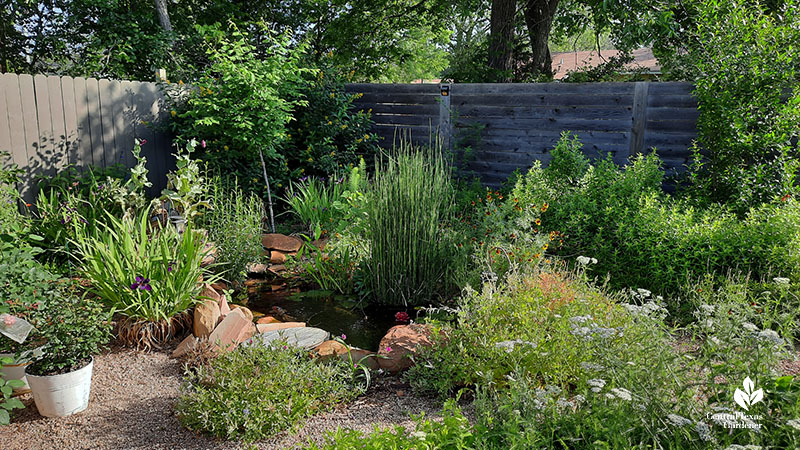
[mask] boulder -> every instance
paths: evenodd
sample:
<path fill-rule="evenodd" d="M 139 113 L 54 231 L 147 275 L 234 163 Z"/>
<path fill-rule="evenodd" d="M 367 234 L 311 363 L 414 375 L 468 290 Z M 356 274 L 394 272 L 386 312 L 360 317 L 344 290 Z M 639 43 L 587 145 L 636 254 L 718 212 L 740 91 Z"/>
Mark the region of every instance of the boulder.
<path fill-rule="evenodd" d="M 215 350 L 233 350 L 241 343 L 253 336 L 253 325 L 251 321 L 247 319 L 242 311 L 235 310 L 230 312 L 214 330 L 209 337 L 209 342 Z"/>
<path fill-rule="evenodd" d="M 225 282 L 221 281 L 217 281 L 217 282 L 211 284 L 212 288 L 219 293 L 221 293 L 226 290 L 228 289 L 228 284 Z"/>
<path fill-rule="evenodd" d="M 255 322 L 258 324 L 264 324 L 281 323 L 281 321 L 269 315 L 267 315 L 260 318 Z"/>
<path fill-rule="evenodd" d="M 281 234 L 266 234 L 262 235 L 262 244 L 265 249 L 276 250 L 283 252 L 297 252 L 301 247 L 303 242 L 299 238 L 292 236 L 288 236 Z"/>
<path fill-rule="evenodd" d="M 172 355 L 173 358 L 179 358 L 185 355 L 197 347 L 198 343 L 200 342 L 198 338 L 190 334 L 179 344 L 173 352 Z"/>
<path fill-rule="evenodd" d="M 219 305 L 221 317 L 225 318 L 224 317 L 231 312 L 231 309 L 227 301 L 227 299 L 225 295 L 221 295 L 219 301 Z"/>
<path fill-rule="evenodd" d="M 208 337 L 215 328 L 221 316 L 220 308 L 216 300 L 210 299 L 206 299 L 195 306 L 193 317 L 193 330 L 194 336 L 201 338 Z"/>
<path fill-rule="evenodd" d="M 304 322 L 275 322 L 277 323 L 261 324 L 257 324 L 256 326 L 259 333 L 266 333 L 274 331 L 287 329 L 294 328 L 299 328 L 307 326 Z"/>
<path fill-rule="evenodd" d="M 354 364 L 360 363 L 371 370 L 377 370 L 381 368 L 377 357 L 376 359 L 375 353 L 362 349 L 352 348 L 349 355 L 346 353 L 339 356 L 342 360 L 350 362 L 351 357 Z"/>
<path fill-rule="evenodd" d="M 430 327 L 422 324 L 412 324 L 408 325 L 400 325 L 392 327 L 382 339 L 379 345 L 378 357 L 378 362 L 381 368 L 389 372 L 393 373 L 405 370 L 413 365 L 413 360 L 409 358 L 415 353 L 420 346 L 428 346 L 432 345 L 430 338 L 432 331 Z"/>
<path fill-rule="evenodd" d="M 326 361 L 335 357 L 343 355 L 346 356 L 349 350 L 347 346 L 335 340 L 327 340 L 312 350 L 312 356 L 319 358 L 323 361 Z"/>
<path fill-rule="evenodd" d="M 286 262 L 287 256 L 296 256 L 298 252 L 284 252 L 276 250 L 272 250 L 270 253 L 270 264 L 282 264 Z"/>
<path fill-rule="evenodd" d="M 269 268 L 270 271 L 275 274 L 278 275 L 283 272 L 287 270 L 285 266 L 280 264 L 278 265 L 274 265 Z"/>
<path fill-rule="evenodd" d="M 266 274 L 269 268 L 266 264 L 260 263 L 255 264 L 249 264 L 247 267 L 247 271 L 249 275 L 262 275 L 262 276 Z"/>
<path fill-rule="evenodd" d="M 223 295 L 218 292 L 213 287 L 213 286 L 206 283 L 204 284 L 199 296 L 204 298 L 213 300 L 218 303 L 219 303 Z"/>
<path fill-rule="evenodd" d="M 254 316 L 253 318 L 253 313 L 250 309 L 243 306 L 237 305 L 233 305 L 229 308 L 231 308 L 231 310 L 237 309 L 244 313 L 244 314 L 252 323 Z"/>
<path fill-rule="evenodd" d="M 299 328 L 293 328 L 271 331 L 253 336 L 245 345 L 260 345 L 269 347 L 273 345 L 280 345 L 284 342 L 288 345 L 298 347 L 306 350 L 310 350 L 317 347 L 324 342 L 329 339 L 330 335 L 327 331 L 317 328 L 307 327 L 301 327 Z"/>

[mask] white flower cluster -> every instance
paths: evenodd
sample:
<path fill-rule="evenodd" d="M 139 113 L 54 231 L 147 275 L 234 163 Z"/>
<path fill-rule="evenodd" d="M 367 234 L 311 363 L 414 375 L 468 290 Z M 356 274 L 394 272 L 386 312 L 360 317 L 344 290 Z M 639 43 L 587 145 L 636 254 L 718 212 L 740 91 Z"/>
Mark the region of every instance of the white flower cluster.
<path fill-rule="evenodd" d="M 626 389 L 622 388 L 612 388 L 611 390 L 611 394 L 615 397 L 622 400 L 626 401 L 630 401 L 632 400 L 632 396 L 631 392 Z"/>
<path fill-rule="evenodd" d="M 743 322 L 741 327 L 748 331 L 755 332 L 759 330 L 757 326 L 754 324 L 750 322 Z"/>
<path fill-rule="evenodd" d="M 664 319 L 668 314 L 667 309 L 652 300 L 642 305 L 626 304 L 623 305 L 630 314 L 634 316 L 639 316 Z"/>
<path fill-rule="evenodd" d="M 495 346 L 498 348 L 504 349 L 506 352 L 511 353 L 517 345 L 524 346 L 528 346 L 532 348 L 536 348 L 537 344 L 529 341 L 524 341 L 521 339 L 502 341 L 495 344 Z"/>
<path fill-rule="evenodd" d="M 792 281 L 788 278 L 780 277 L 776 277 L 772 280 L 777 284 L 786 285 L 790 284 L 790 281 Z"/>
<path fill-rule="evenodd" d="M 668 421 L 675 426 L 680 427 L 691 425 L 693 422 L 689 419 L 679 415 L 671 413 L 666 416 Z"/>
<path fill-rule="evenodd" d="M 800 431 L 800 418 L 795 418 L 797 419 L 794 419 L 787 421 L 787 425 L 795 429 L 796 430 Z"/>
<path fill-rule="evenodd" d="M 582 256 L 578 256 L 576 259 L 578 263 L 584 266 L 586 266 L 590 264 L 597 264 L 598 262 L 597 258 Z"/>
<path fill-rule="evenodd" d="M 780 337 L 778 333 L 773 330 L 769 329 L 765 329 L 758 333 L 758 338 L 773 345 L 778 346 L 784 346 L 784 340 Z"/>
<path fill-rule="evenodd" d="M 603 389 L 606 384 L 606 381 L 602 379 L 590 379 L 586 382 L 590 387 L 592 392 L 598 393 Z"/>
<path fill-rule="evenodd" d="M 578 327 L 573 325 L 572 334 L 586 341 L 591 340 L 596 337 L 603 340 L 608 339 L 617 335 L 622 336 L 623 333 L 615 328 L 611 328 L 601 327 L 593 323 L 589 326 Z"/>
<path fill-rule="evenodd" d="M 701 422 L 697 422 L 695 425 L 695 430 L 698 434 L 701 440 L 706 441 L 711 441 L 715 440 L 712 434 L 709 426 L 705 423 Z"/>
<path fill-rule="evenodd" d="M 762 450 L 762 446 L 752 445 L 743 445 L 733 444 L 724 449 L 725 450 Z"/>

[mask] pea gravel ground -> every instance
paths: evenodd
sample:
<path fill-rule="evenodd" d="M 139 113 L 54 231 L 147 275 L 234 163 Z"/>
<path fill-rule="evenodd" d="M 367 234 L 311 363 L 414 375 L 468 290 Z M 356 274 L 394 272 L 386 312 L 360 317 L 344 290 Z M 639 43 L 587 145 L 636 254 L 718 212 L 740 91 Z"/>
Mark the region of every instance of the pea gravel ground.
<path fill-rule="evenodd" d="M 21 397 L 27 409 L 16 412 L 11 424 L 0 431 L 3 450 L 88 449 L 227 449 L 253 448 L 249 445 L 222 441 L 192 432 L 181 427 L 173 409 L 177 400 L 182 370 L 180 363 L 169 357 L 169 352 L 139 352 L 128 349 L 115 349 L 96 357 L 89 408 L 84 412 L 65 418 L 50 419 L 38 415 L 30 393 Z M 378 380 L 368 394 L 331 412 L 309 418 L 296 433 L 285 433 L 255 444 L 258 449 L 278 449 L 295 448 L 311 439 L 321 442 L 325 432 L 340 427 L 371 431 L 375 426 L 386 427 L 401 425 L 407 428 L 414 426 L 409 414 L 425 413 L 426 417 L 438 418 L 442 407 L 433 401 L 409 395 L 409 389 L 396 378 L 387 377 Z"/>

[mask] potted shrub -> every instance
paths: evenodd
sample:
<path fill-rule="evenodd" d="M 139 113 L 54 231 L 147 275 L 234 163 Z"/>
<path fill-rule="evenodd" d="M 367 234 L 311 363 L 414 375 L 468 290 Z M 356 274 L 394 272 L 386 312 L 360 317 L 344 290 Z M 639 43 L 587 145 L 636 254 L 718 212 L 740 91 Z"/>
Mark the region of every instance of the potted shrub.
<path fill-rule="evenodd" d="M 109 314 L 99 303 L 85 297 L 80 298 L 65 289 L 61 289 L 42 307 L 45 320 L 40 326 L 41 332 L 45 339 L 44 355 L 26 368 L 25 372 L 38 410 L 41 415 L 49 417 L 63 417 L 85 410 L 88 405 L 93 367 L 93 355 L 97 354 L 110 337 L 110 327 Z"/>

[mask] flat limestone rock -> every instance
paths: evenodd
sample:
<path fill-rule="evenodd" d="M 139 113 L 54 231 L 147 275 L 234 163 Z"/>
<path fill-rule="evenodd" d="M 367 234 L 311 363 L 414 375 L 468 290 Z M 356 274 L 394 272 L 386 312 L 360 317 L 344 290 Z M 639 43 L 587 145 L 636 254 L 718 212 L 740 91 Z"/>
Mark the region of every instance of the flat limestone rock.
<path fill-rule="evenodd" d="M 286 345 L 290 345 L 308 350 L 314 349 L 329 339 L 330 333 L 322 329 L 310 327 L 298 327 L 271 331 L 255 335 L 252 339 L 248 340 L 244 345 L 257 345 L 270 346 L 274 343 L 279 343 L 286 339 Z"/>

